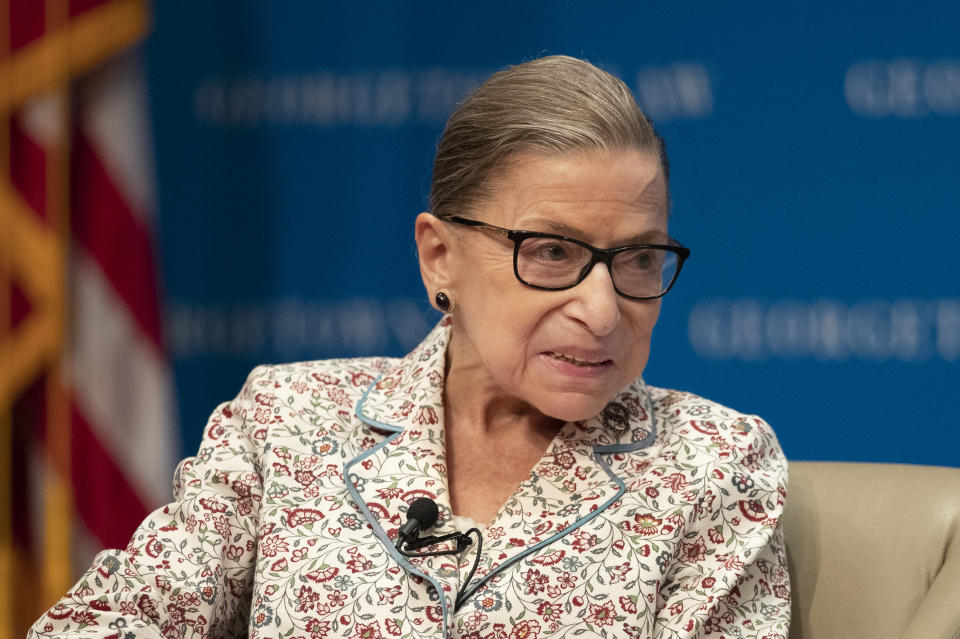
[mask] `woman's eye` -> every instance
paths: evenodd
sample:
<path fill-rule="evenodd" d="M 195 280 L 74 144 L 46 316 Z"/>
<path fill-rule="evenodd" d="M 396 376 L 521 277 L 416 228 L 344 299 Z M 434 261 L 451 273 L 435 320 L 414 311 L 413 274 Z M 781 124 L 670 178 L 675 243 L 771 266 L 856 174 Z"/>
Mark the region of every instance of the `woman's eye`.
<path fill-rule="evenodd" d="M 540 259 L 547 261 L 559 261 L 567 259 L 569 256 L 566 247 L 560 244 L 545 244 L 537 248 L 536 256 Z"/>
<path fill-rule="evenodd" d="M 650 269 L 653 265 L 653 260 L 652 255 L 648 252 L 644 251 L 637 254 L 634 259 L 635 265 L 638 268 L 644 270 Z"/>

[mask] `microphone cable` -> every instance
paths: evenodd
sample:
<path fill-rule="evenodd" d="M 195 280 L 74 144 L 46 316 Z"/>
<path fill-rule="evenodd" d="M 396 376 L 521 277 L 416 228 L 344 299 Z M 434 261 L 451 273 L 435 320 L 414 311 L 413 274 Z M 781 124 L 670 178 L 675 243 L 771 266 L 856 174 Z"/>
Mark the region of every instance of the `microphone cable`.
<path fill-rule="evenodd" d="M 399 528 L 395 547 L 399 553 L 407 557 L 455 556 L 461 553 L 473 543 L 468 535 L 475 532 L 477 539 L 477 552 L 472 566 L 463 585 L 458 591 L 454 604 L 454 612 L 463 604 L 466 591 L 477 570 L 482 550 L 482 535 L 480 530 L 474 526 L 465 533 L 458 531 L 446 535 L 419 537 L 419 533 L 435 525 L 439 512 L 436 502 L 428 498 L 418 498 L 411 503 L 407 513 L 408 520 Z M 422 552 L 412 552 L 421 548 L 449 540 L 456 540 L 456 549 Z"/>

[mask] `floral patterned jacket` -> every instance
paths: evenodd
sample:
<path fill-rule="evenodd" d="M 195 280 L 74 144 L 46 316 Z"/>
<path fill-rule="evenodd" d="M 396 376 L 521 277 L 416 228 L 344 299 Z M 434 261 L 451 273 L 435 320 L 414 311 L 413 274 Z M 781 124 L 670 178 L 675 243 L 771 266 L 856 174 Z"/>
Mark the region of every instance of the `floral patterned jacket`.
<path fill-rule="evenodd" d="M 786 462 L 772 430 L 761 418 L 743 415 L 691 394 L 648 387 L 638 378 L 593 419 L 564 425 L 531 473 L 485 529 L 478 571 L 470 584 L 463 583 L 475 558 L 476 543 L 459 555 L 407 560 L 396 552 L 393 542 L 411 499 L 427 495 L 441 506 L 435 533 L 453 532 L 446 481 L 442 389 L 448 328 L 442 321 L 417 349 L 403 359 L 363 358 L 259 367 L 253 371 L 238 398 L 213 412 L 197 456 L 182 461 L 175 476 L 175 501 L 147 517 L 124 550 L 105 550 L 70 592 L 33 625 L 29 637 L 278 637 L 302 639 L 451 637 L 505 639 L 547 637 L 787 637 L 790 594 L 780 520 L 785 497 Z M 469 593 L 459 610 L 453 605 L 459 590 Z"/>

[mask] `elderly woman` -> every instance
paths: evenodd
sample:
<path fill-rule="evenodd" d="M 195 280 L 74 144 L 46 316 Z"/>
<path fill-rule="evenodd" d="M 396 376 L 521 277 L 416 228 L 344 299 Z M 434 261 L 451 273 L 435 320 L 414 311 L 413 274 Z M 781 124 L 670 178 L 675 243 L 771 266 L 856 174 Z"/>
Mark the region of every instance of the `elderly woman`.
<path fill-rule="evenodd" d="M 419 347 L 402 359 L 362 358 L 259 367 L 252 373 L 238 398 L 213 412 L 198 455 L 181 463 L 176 476 L 174 502 L 148 517 L 125 550 L 105 551 L 69 594 L 35 624 L 32 636 L 190 637 L 194 636 L 309 637 L 692 637 L 697 636 L 786 637 L 789 618 L 789 585 L 779 520 L 785 497 L 786 462 L 767 423 L 688 393 L 649 387 L 641 380 L 662 298 L 675 282 L 688 251 L 668 237 L 669 171 L 662 141 L 621 81 L 581 60 L 553 55 L 498 72 L 464 101 L 448 121 L 436 154 L 429 212 L 419 215 L 414 228 L 422 277 L 429 297 L 445 316 Z"/>

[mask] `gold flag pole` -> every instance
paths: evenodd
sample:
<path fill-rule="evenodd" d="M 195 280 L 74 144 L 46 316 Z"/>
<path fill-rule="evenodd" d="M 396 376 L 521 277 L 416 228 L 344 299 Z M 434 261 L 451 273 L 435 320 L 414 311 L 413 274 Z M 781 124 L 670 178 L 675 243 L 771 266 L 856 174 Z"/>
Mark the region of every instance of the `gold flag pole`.
<path fill-rule="evenodd" d="M 0 639 L 12 639 L 14 614 L 13 597 L 14 559 L 12 477 L 12 404 L 7 397 L 0 396 Z M 11 337 L 12 315 L 11 311 L 12 279 L 11 253 L 9 243 L 13 241 L 9 229 L 0 229 L 0 311 L 0 345 L 5 344 Z M 10 137 L 8 113 L 0 108 L 0 180 L 6 180 L 10 175 Z M 0 59 L 6 59 L 10 52 L 11 34 L 11 11 L 9 0 L 0 0 Z M 7 65 L 3 65 L 0 75 L 0 92 L 7 93 L 10 85 Z M 8 204 L 0 199 L 0 208 Z"/>
<path fill-rule="evenodd" d="M 58 39 L 59 47 L 51 61 L 56 67 L 52 72 L 56 78 L 54 90 L 48 99 L 53 99 L 57 114 L 55 134 L 47 151 L 46 175 L 48 217 L 57 236 L 56 272 L 49 275 L 58 289 L 51 299 L 57 308 L 52 309 L 56 322 L 54 358 L 50 362 L 46 377 L 46 406 L 47 420 L 45 449 L 47 454 L 43 550 L 43 598 L 39 612 L 62 596 L 71 585 L 71 538 L 73 514 L 73 494 L 71 486 L 71 413 L 62 378 L 64 362 L 67 309 L 67 257 L 70 239 L 69 216 L 70 169 L 70 56 L 69 39 Z M 46 33 L 60 33 L 69 23 L 69 8 L 67 0 L 46 0 Z"/>
<path fill-rule="evenodd" d="M 68 0 L 45 0 L 45 34 L 12 51 L 10 0 L 0 0 L 0 231 L 0 388 L 0 639 L 23 636 L 22 621 L 36 619 L 45 607 L 63 595 L 72 582 L 71 542 L 74 506 L 71 485 L 71 406 L 64 379 L 68 310 L 67 259 L 70 247 L 70 80 L 98 66 L 109 56 L 141 40 L 148 29 L 150 20 L 148 0 L 112 0 L 70 17 Z M 42 565 L 32 567 L 16 548 L 13 483 L 14 407 L 16 399 L 42 375 L 46 410 L 43 529 L 39 540 Z M 46 150 L 46 220 L 40 219 L 12 184 L 11 119 L 16 110 L 43 96 L 54 101 L 58 126 Z M 26 296 L 31 307 L 29 315 L 13 325 L 11 301 L 15 285 Z"/>

